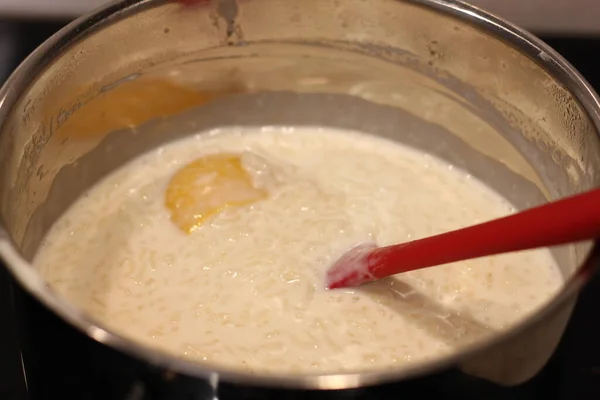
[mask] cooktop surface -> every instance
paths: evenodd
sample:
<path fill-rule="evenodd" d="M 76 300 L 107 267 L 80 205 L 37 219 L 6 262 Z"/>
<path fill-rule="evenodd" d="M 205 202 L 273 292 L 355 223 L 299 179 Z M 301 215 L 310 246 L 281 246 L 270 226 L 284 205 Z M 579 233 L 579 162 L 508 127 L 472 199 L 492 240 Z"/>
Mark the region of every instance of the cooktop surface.
<path fill-rule="evenodd" d="M 600 399 L 600 324 L 596 308 L 600 305 L 600 274 L 594 278 L 581 295 L 573 316 L 559 347 L 544 370 L 527 384 L 514 388 L 503 388 L 481 381 L 460 376 L 450 376 L 435 382 L 435 388 L 429 387 L 421 392 L 433 392 L 440 395 L 460 393 L 462 399 L 588 399 Z M 27 384 L 23 378 L 19 344 L 14 318 L 11 290 L 6 270 L 0 266 L 0 399 L 13 400 L 27 400 Z M 62 26 L 63 22 L 52 22 L 0 21 L 0 73 L 0 81 L 4 80 L 23 58 L 39 44 Z M 600 52 L 600 38 L 565 38 L 541 36 L 568 59 L 588 80 L 595 87 L 600 89 L 600 58 L 589 56 Z M 365 389 L 339 392 L 333 397 L 347 399 L 396 399 L 401 394 L 408 394 L 397 390 L 394 384 Z M 246 396 L 238 390 L 224 387 L 219 394 L 219 399 L 268 398 L 290 398 L 289 394 L 273 391 L 266 391 Z M 295 393 L 293 398 L 304 397 L 321 398 L 323 394 L 311 393 Z M 414 390 L 417 395 L 422 388 L 415 386 Z"/>

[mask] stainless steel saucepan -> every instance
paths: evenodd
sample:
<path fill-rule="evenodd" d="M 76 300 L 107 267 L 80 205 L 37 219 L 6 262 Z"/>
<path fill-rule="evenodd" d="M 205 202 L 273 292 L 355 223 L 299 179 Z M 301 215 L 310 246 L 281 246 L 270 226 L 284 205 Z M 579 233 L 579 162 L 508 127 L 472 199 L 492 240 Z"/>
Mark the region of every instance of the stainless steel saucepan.
<path fill-rule="evenodd" d="M 215 0 L 191 8 L 167 0 L 129 0 L 113 3 L 68 25 L 34 52 L 7 81 L 0 94 L 0 253 L 15 281 L 15 303 L 19 310 L 24 365 L 32 398 L 191 399 L 225 397 L 240 388 L 258 391 L 281 390 L 284 396 L 328 389 L 327 393 L 395 382 L 399 395 L 419 386 L 421 395 L 432 385 L 459 379 L 482 379 L 498 385 L 517 385 L 530 379 L 543 367 L 559 341 L 579 292 L 599 262 L 598 242 L 552 249 L 566 280 L 565 288 L 539 312 L 502 335 L 449 358 L 408 369 L 345 375 L 288 376 L 245 374 L 175 358 L 117 335 L 56 294 L 29 263 L 47 230 L 78 196 L 105 175 L 140 154 L 165 143 L 213 127 L 231 125 L 300 125 L 340 127 L 369 132 L 433 153 L 481 179 L 519 207 L 523 208 L 600 186 L 600 108 L 596 94 L 570 65 L 536 37 L 502 20 L 456 0 Z M 135 98 L 143 99 L 144 107 L 124 103 Z"/>

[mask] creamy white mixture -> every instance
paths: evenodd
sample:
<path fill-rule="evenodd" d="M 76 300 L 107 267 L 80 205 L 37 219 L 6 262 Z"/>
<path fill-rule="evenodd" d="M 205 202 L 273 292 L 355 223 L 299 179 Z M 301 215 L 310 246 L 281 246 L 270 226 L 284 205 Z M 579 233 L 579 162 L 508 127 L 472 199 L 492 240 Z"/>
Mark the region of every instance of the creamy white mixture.
<path fill-rule="evenodd" d="M 173 354 L 216 365 L 259 372 L 287 373 L 335 372 L 399 367 L 443 356 L 517 322 L 548 300 L 562 285 L 561 275 L 547 250 L 530 251 L 458 263 L 407 273 L 353 290 L 324 290 L 324 274 L 333 261 L 355 244 L 372 241 L 385 245 L 406 241 L 470 225 L 514 212 L 509 203 L 478 181 L 435 158 L 384 140 L 360 133 L 314 128 L 225 129 L 190 138 L 144 155 L 102 181 L 77 202 L 53 227 L 34 262 L 58 291 L 117 332 Z M 173 174 L 186 164 L 204 155 L 223 152 L 243 153 L 242 162 L 259 186 L 267 189 L 268 197 L 251 205 L 228 208 L 210 218 L 190 235 L 175 226 L 165 205 L 165 190 Z"/>

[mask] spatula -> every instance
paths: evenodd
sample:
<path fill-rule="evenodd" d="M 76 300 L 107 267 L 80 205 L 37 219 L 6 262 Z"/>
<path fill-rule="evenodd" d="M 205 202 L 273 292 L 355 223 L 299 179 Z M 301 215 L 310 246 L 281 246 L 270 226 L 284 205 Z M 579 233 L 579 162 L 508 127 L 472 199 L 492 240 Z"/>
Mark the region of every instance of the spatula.
<path fill-rule="evenodd" d="M 335 262 L 328 271 L 326 277 L 326 286 L 331 289 L 357 286 L 392 275 L 454 262 L 505 253 L 566 244 L 600 237 L 600 188 L 588 192 L 533 208 L 502 218 L 465 228 L 392 246 L 380 247 L 370 244 L 361 244 L 351 249 Z"/>

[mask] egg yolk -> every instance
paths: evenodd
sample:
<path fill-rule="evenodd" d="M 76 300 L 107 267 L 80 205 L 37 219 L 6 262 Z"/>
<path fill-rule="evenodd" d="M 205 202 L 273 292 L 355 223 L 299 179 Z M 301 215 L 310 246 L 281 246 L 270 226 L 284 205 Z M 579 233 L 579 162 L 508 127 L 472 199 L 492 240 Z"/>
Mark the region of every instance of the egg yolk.
<path fill-rule="evenodd" d="M 184 233 L 190 233 L 197 229 L 208 218 L 229 207 L 248 205 L 267 198 L 267 192 L 254 186 L 251 175 L 244 169 L 239 155 L 231 154 L 215 154 L 200 158 L 188 164 L 175 173 L 167 188 L 165 196 L 165 204 L 171 213 L 171 219 Z"/>

